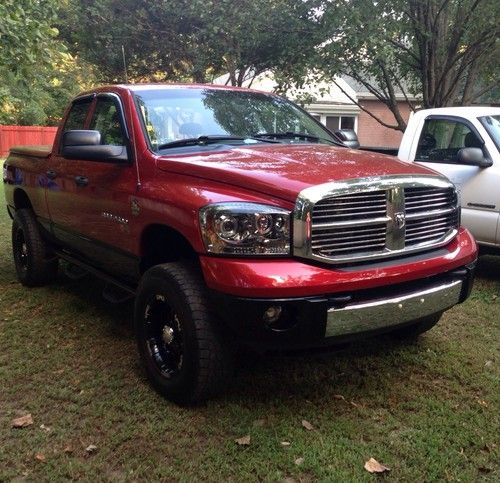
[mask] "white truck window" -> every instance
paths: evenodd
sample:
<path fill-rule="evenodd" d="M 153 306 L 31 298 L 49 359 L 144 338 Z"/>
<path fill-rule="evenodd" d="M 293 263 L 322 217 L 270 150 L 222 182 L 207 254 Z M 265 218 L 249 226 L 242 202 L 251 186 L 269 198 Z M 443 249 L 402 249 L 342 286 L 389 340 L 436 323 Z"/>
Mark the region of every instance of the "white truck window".
<path fill-rule="evenodd" d="M 477 147 L 482 148 L 483 143 L 475 133 L 465 124 L 458 121 L 443 119 L 426 119 L 419 141 L 416 156 L 416 161 L 431 161 L 447 163 L 458 163 L 458 152 L 465 147 Z"/>

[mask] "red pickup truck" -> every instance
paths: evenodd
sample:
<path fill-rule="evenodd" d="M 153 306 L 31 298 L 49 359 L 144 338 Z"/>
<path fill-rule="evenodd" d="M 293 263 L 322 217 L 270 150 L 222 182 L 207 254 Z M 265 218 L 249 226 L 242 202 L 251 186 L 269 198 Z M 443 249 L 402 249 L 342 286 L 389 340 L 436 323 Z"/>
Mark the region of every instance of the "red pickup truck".
<path fill-rule="evenodd" d="M 184 404 L 208 397 L 221 389 L 230 376 L 235 348 L 241 343 L 258 350 L 289 349 L 327 345 L 390 331 L 400 336 L 415 336 L 435 326 L 442 312 L 465 300 L 470 292 L 477 253 L 475 241 L 460 225 L 460 213 L 454 186 L 444 178 L 426 168 L 380 155 L 351 150 L 341 145 L 338 138 L 300 108 L 279 96 L 243 89 L 198 85 L 125 85 L 100 88 L 77 97 L 67 109 L 53 147 L 14 147 L 5 163 L 3 174 L 8 211 L 13 219 L 12 242 L 18 278 L 25 286 L 37 286 L 54 280 L 60 259 L 103 278 L 108 284 L 136 297 L 134 318 L 140 355 L 152 384 L 166 397 Z"/>

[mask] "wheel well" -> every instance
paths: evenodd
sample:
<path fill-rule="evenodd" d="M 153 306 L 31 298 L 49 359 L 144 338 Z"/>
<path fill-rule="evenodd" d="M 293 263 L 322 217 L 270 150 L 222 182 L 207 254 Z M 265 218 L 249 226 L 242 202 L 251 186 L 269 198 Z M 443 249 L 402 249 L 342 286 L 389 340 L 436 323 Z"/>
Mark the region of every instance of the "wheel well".
<path fill-rule="evenodd" d="M 145 229 L 141 237 L 141 250 L 142 256 L 140 268 L 142 274 L 153 266 L 158 264 L 176 261 L 183 259 L 196 259 L 197 255 L 192 246 L 185 237 L 175 230 L 167 226 L 154 224 Z"/>
<path fill-rule="evenodd" d="M 27 208 L 32 210 L 32 205 L 27 194 L 23 190 L 18 188 L 14 192 L 14 203 L 16 210 L 21 209 Z"/>

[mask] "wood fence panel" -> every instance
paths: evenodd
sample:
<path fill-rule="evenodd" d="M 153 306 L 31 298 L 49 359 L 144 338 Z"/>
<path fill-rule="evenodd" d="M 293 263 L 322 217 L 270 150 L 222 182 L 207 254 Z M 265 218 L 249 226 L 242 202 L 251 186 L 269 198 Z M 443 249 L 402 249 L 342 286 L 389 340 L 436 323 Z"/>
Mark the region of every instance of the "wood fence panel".
<path fill-rule="evenodd" d="M 52 145 L 57 131 L 57 127 L 25 126 L 10 126 L 0 125 L 0 158 L 6 157 L 10 148 L 17 145 Z"/>

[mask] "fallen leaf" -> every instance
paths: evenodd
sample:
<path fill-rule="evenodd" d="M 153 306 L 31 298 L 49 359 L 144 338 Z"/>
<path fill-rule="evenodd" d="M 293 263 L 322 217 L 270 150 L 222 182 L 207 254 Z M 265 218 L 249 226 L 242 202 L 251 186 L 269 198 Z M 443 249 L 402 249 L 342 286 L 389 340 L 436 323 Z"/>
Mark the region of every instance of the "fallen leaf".
<path fill-rule="evenodd" d="M 345 397 L 343 395 L 339 394 L 336 394 L 332 397 L 337 400 L 341 400 L 345 401 Z"/>
<path fill-rule="evenodd" d="M 38 461 L 43 462 L 45 462 L 46 458 L 45 457 L 42 453 L 36 453 L 35 457 Z"/>
<path fill-rule="evenodd" d="M 93 453 L 98 450 L 97 446 L 91 444 L 92 445 L 90 445 L 84 450 L 89 454 Z"/>
<path fill-rule="evenodd" d="M 250 435 L 249 435 L 236 439 L 235 440 L 236 443 L 241 446 L 246 446 L 250 445 L 251 439 Z"/>
<path fill-rule="evenodd" d="M 302 465 L 304 461 L 304 458 L 302 457 L 297 458 L 295 461 L 294 461 L 296 465 Z"/>
<path fill-rule="evenodd" d="M 365 462 L 364 467 L 369 473 L 382 473 L 390 470 L 391 469 L 383 465 L 373 458 L 370 458 L 369 460 Z"/>
<path fill-rule="evenodd" d="M 484 367 L 491 367 L 493 365 L 493 361 L 491 360 L 487 360 L 484 365 L 486 366 Z"/>
<path fill-rule="evenodd" d="M 41 429 L 47 432 L 51 432 L 51 428 L 46 426 L 43 424 L 40 425 L 40 429 Z"/>
<path fill-rule="evenodd" d="M 15 428 L 23 428 L 29 426 L 33 424 L 33 419 L 30 413 L 12 420 L 12 427 Z"/>
<path fill-rule="evenodd" d="M 306 420 L 302 420 L 302 422 L 301 423 L 304 428 L 309 431 L 313 430 L 314 428 L 312 424 Z"/>
<path fill-rule="evenodd" d="M 282 441 L 281 444 L 281 446 L 286 447 L 290 446 L 291 444 L 290 442 L 286 441 Z"/>

